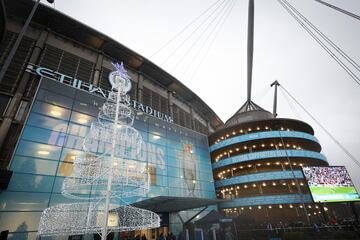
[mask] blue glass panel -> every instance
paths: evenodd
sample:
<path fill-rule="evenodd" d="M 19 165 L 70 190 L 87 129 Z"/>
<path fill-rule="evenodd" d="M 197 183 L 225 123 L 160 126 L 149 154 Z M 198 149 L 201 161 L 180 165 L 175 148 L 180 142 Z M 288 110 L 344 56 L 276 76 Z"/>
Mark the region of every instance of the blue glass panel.
<path fill-rule="evenodd" d="M 84 138 L 76 136 L 70 135 L 66 137 L 66 141 L 65 142 L 64 147 L 69 148 L 80 150 L 81 150 L 83 146 Z M 97 149 L 97 146 L 95 146 L 95 149 Z M 91 150 L 93 151 L 92 147 Z"/>
<path fill-rule="evenodd" d="M 90 129 L 90 127 L 82 125 L 71 123 L 70 122 L 67 133 L 76 136 L 85 137 Z"/>
<path fill-rule="evenodd" d="M 11 179 L 7 190 L 12 191 L 21 191 L 42 192 L 51 192 L 53 184 L 54 178 L 49 176 L 40 175 L 24 174 L 20 174 L 14 173 Z"/>
<path fill-rule="evenodd" d="M 61 154 L 60 161 L 73 162 L 74 162 L 75 158 L 80 156 L 85 152 L 78 150 L 66 148 L 63 148 L 63 150 Z"/>
<path fill-rule="evenodd" d="M 63 145 L 65 140 L 66 134 L 61 132 L 57 132 L 41 128 L 26 126 L 24 129 L 22 136 L 22 139 L 34 141 L 47 144 L 54 145 L 62 146 Z"/>
<path fill-rule="evenodd" d="M 15 172 L 28 173 L 38 174 L 49 175 L 54 175 L 56 171 L 58 162 L 54 161 L 50 161 L 38 159 L 30 157 L 24 157 L 15 155 L 12 161 L 11 167 L 10 169 Z"/>
<path fill-rule="evenodd" d="M 42 128 L 44 128 L 59 132 L 66 132 L 68 123 L 67 121 L 62 120 L 51 117 L 49 117 L 42 115 L 34 113 L 31 113 L 27 121 L 27 125 L 30 125 Z"/>
<path fill-rule="evenodd" d="M 54 192 L 52 193 L 61 193 L 62 189 L 62 185 L 65 178 L 66 177 L 56 177 L 55 180 L 54 186 L 52 191 Z"/>
<path fill-rule="evenodd" d="M 81 125 L 85 125 L 90 126 L 92 122 L 96 121 L 96 118 L 89 115 L 88 115 L 81 113 L 73 111 L 71 115 L 71 117 L 70 121 Z"/>
<path fill-rule="evenodd" d="M 0 210 L 3 211 L 41 211 L 45 209 L 47 207 L 50 195 L 51 194 L 45 193 L 40 193 L 18 192 L 11 192 L 5 191 L 0 194 Z"/>
<path fill-rule="evenodd" d="M 43 144 L 31 142 L 29 141 L 21 140 L 16 151 L 17 156 L 18 155 L 29 156 L 38 158 L 42 158 L 54 160 L 59 160 L 60 155 L 61 151 L 61 147 Z"/>
<path fill-rule="evenodd" d="M 72 203 L 83 202 L 87 202 L 90 200 L 86 199 L 74 199 L 66 197 L 61 194 L 52 194 L 50 200 L 50 204 L 48 205 L 52 206 L 63 203 Z M 86 197 L 85 195 L 84 197 Z"/>
<path fill-rule="evenodd" d="M 49 104 L 38 101 L 35 101 L 31 111 L 34 112 L 39 113 L 56 118 L 66 120 L 68 120 L 70 116 L 70 110 L 64 108 Z"/>
<path fill-rule="evenodd" d="M 155 144 L 160 145 L 166 146 L 166 138 L 162 136 L 150 134 L 148 136 L 148 141 Z"/>
<path fill-rule="evenodd" d="M 62 176 L 66 177 L 71 176 L 71 175 L 73 171 L 73 163 L 64 162 L 60 162 L 59 165 L 58 170 L 56 175 L 58 176 Z"/>
<path fill-rule="evenodd" d="M 37 231 L 41 215 L 41 212 L 0 212 L 0 229 L 3 230 L 8 230 L 11 232 L 35 231 Z"/>
<path fill-rule="evenodd" d="M 175 177 L 179 177 L 180 175 L 180 169 L 175 167 L 170 167 L 169 165 L 168 170 L 168 176 Z"/>
<path fill-rule="evenodd" d="M 40 88 L 43 89 L 47 90 L 51 93 L 48 94 L 52 94 L 53 92 L 57 92 L 55 93 L 60 94 L 66 96 L 70 98 L 74 98 L 76 89 L 63 84 L 57 81 L 51 79 L 45 78 L 43 78 Z"/>
<path fill-rule="evenodd" d="M 40 88 L 37 94 L 37 100 L 41 100 L 41 101 L 69 108 L 71 108 L 73 103 L 73 99 L 62 95 L 57 94 L 53 92 L 48 91 Z"/>

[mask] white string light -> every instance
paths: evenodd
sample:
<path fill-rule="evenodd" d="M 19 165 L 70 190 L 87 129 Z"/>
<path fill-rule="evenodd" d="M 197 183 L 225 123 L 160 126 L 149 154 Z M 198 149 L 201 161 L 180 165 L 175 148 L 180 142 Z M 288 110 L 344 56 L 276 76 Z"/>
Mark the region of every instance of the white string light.
<path fill-rule="evenodd" d="M 85 202 L 61 204 L 45 209 L 42 214 L 39 225 L 38 234 L 44 236 L 89 234 L 90 233 L 101 233 L 102 239 L 106 239 L 107 234 L 111 231 L 130 231 L 148 228 L 155 228 L 160 226 L 160 216 L 150 211 L 126 205 L 125 199 L 131 197 L 145 196 L 150 187 L 150 180 L 147 161 L 138 160 L 138 156 L 144 143 L 140 133 L 132 127 L 134 120 L 134 113 L 130 108 L 130 97 L 126 94 L 131 88 L 131 82 L 123 65 L 115 64 L 116 71 L 110 73 L 109 78 L 112 88 L 108 98 L 99 112 L 97 122 L 92 123 L 89 132 L 84 141 L 83 146 L 84 153 L 75 159 L 72 174 L 63 180 L 62 193 L 66 197 L 80 200 Z"/>

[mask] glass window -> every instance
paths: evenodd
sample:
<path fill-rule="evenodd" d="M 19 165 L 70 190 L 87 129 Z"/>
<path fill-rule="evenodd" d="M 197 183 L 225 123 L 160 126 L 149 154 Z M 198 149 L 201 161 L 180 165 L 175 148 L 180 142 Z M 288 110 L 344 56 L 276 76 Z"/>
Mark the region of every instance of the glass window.
<path fill-rule="evenodd" d="M 5 112 L 5 111 L 7 108 L 10 101 L 9 100 L 11 99 L 10 96 L 5 95 L 1 94 L 0 95 L 0 117 L 2 117 Z"/>
<path fill-rule="evenodd" d="M 70 123 L 68 128 L 68 132 L 66 133 L 76 136 L 85 137 L 87 135 L 90 128 L 87 126 L 71 123 Z"/>
<path fill-rule="evenodd" d="M 40 88 L 37 94 L 37 99 L 42 101 L 45 102 L 60 106 L 64 107 L 71 108 L 73 104 L 73 99 L 68 97 L 51 92 Z"/>
<path fill-rule="evenodd" d="M 47 206 L 49 201 L 50 195 L 51 194 L 45 193 L 40 193 L 18 192 L 11 192 L 5 191 L 0 194 L 0 210 L 3 211 L 40 211 L 44 210 Z"/>
<path fill-rule="evenodd" d="M 64 176 L 66 177 L 71 176 L 72 172 L 73 172 L 73 168 L 74 164 L 72 163 L 64 162 L 60 162 L 57 173 L 57 176 Z"/>
<path fill-rule="evenodd" d="M 52 145 L 55 145 L 62 146 L 64 143 L 66 135 L 65 133 L 53 131 L 36 127 L 26 126 L 24 130 L 22 135 L 22 139 L 34 141 Z"/>
<path fill-rule="evenodd" d="M 61 152 L 61 147 L 43 144 L 31 142 L 29 141 L 21 140 L 18 145 L 16 152 L 17 155 L 28 156 L 32 157 L 48 159 L 55 160 L 59 160 L 59 159 Z"/>
<path fill-rule="evenodd" d="M 49 130 L 60 132 L 66 132 L 67 128 L 68 122 L 63 120 L 58 119 L 34 113 L 31 113 L 28 119 L 26 124 L 42 128 L 51 129 Z"/>
<path fill-rule="evenodd" d="M 55 175 L 58 163 L 55 161 L 50 161 L 38 159 L 30 157 L 26 157 L 15 155 L 12 161 L 11 168 L 11 170 L 15 172 L 28 173 L 36 174 L 51 175 Z"/>
<path fill-rule="evenodd" d="M 8 190 L 17 191 L 22 191 L 41 192 L 51 192 L 54 180 L 54 177 L 40 175 L 26 174 L 20 174 L 14 173 L 10 181 L 8 188 Z"/>
<path fill-rule="evenodd" d="M 32 112 L 40 113 L 45 115 L 60 119 L 67 120 L 70 118 L 70 110 L 64 108 L 49 104 L 38 101 L 35 101 L 34 106 L 33 104 Z"/>
<path fill-rule="evenodd" d="M 96 121 L 96 118 L 89 115 L 88 115 L 81 113 L 73 111 L 71 115 L 71 121 L 76 123 L 78 124 L 90 126 L 93 121 Z"/>
<path fill-rule="evenodd" d="M 84 138 L 76 136 L 70 135 L 68 136 L 67 136 L 64 146 L 68 148 L 77 149 L 77 150 L 81 150 L 83 146 Z M 95 145 L 94 147 L 96 147 Z"/>
<path fill-rule="evenodd" d="M 70 98 L 74 98 L 75 93 L 76 89 L 63 84 L 57 81 L 51 80 L 53 79 L 43 78 L 43 80 L 41 84 L 41 89 L 49 90 L 51 92 L 62 93 L 60 94 Z"/>
<path fill-rule="evenodd" d="M 76 157 L 80 156 L 84 153 L 83 152 L 78 150 L 72 149 L 64 148 L 61 154 L 60 161 L 72 162 L 74 161 Z"/>
<path fill-rule="evenodd" d="M 37 231 L 41 215 L 41 212 L 3 212 L 1 213 L 0 222 L 0 229 L 3 230 L 8 230 L 11 232 L 16 232 L 33 231 Z"/>
<path fill-rule="evenodd" d="M 55 193 L 61 193 L 62 189 L 62 185 L 65 178 L 66 177 L 56 177 L 55 180 L 54 186 L 52 191 Z"/>

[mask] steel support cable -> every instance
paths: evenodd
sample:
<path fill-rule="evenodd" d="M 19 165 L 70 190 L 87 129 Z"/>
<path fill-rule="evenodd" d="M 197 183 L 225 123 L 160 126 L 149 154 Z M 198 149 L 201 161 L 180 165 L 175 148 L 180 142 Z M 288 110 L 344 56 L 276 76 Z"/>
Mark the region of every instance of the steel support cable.
<path fill-rule="evenodd" d="M 195 18 L 183 28 L 177 33 L 169 40 L 164 44 L 149 57 L 151 58 L 158 54 L 158 53 L 172 42 L 186 30 L 205 14 L 218 3 L 221 1 L 225 1 L 223 0 L 217 0 L 216 2 L 212 4 L 204 11 L 201 14 Z"/>
<path fill-rule="evenodd" d="M 190 81 L 192 81 L 196 75 L 200 67 L 204 61 L 216 39 L 219 33 L 226 21 L 235 5 L 237 1 L 238 0 L 235 0 L 230 10 L 228 15 L 224 18 L 222 22 L 214 35 L 213 39 L 211 41 L 208 45 L 202 58 L 196 66 L 194 71 L 190 78 Z"/>
<path fill-rule="evenodd" d="M 358 64 L 348 55 L 339 47 L 313 24 L 293 6 L 286 0 L 283 0 L 284 3 L 289 7 L 302 19 L 324 39 L 329 44 L 338 52 L 355 68 L 359 71 L 360 71 L 360 65 Z"/>
<path fill-rule="evenodd" d="M 301 118 L 299 113 L 296 109 L 294 105 L 290 100 L 289 96 L 283 92 L 281 92 L 282 96 L 284 96 L 284 97 L 286 101 L 290 107 L 292 111 L 297 118 Z"/>
<path fill-rule="evenodd" d="M 360 78 L 355 75 L 338 57 L 318 38 L 299 18 L 280 0 L 278 0 L 278 1 L 291 16 L 304 28 L 319 45 L 336 61 L 348 74 L 359 86 L 360 84 Z"/>
<path fill-rule="evenodd" d="M 285 148 L 285 143 L 281 134 L 281 131 L 278 131 L 285 153 L 287 160 L 289 166 L 294 180 L 297 188 L 298 194 L 299 192 L 300 197 L 308 223 L 310 225 L 311 222 L 310 221 L 307 210 L 305 204 L 304 195 L 302 191 L 298 180 L 295 175 L 295 173 L 292 166 L 292 163 L 289 156 L 287 151 Z M 272 130 L 271 127 L 270 130 Z"/>
<path fill-rule="evenodd" d="M 217 21 L 217 23 L 215 23 L 215 27 L 216 27 L 223 17 L 227 12 L 227 11 L 231 6 L 231 4 L 233 0 L 229 0 L 231 1 L 227 2 L 216 16 L 216 17 L 212 19 L 198 36 L 195 40 L 190 46 L 180 59 L 175 65 L 172 69 L 171 72 L 175 71 L 176 69 L 191 51 L 193 48 L 205 35 L 207 31 L 213 24 L 216 19 Z M 210 28 L 210 35 L 212 30 Z"/>
<path fill-rule="evenodd" d="M 323 1 L 319 0 L 315 0 L 315 1 L 325 5 L 329 7 L 334 9 L 335 10 L 339 11 L 345 14 L 358 20 L 360 20 L 360 16 L 359 16 L 355 14 L 340 8 L 335 6 Z"/>
<path fill-rule="evenodd" d="M 192 37 L 195 32 L 202 27 L 205 22 L 211 17 L 215 14 L 222 4 L 223 5 L 226 1 L 227 0 L 223 0 L 220 5 L 219 5 L 203 20 L 187 37 L 176 47 L 174 51 L 171 52 L 168 56 L 161 64 L 162 65 L 166 63 L 169 59 L 171 57 L 175 54 L 186 41 L 191 37 Z"/>
<path fill-rule="evenodd" d="M 343 146 L 327 129 L 310 113 L 294 96 L 290 94 L 290 92 L 285 89 L 281 84 L 280 87 L 280 88 L 284 90 L 284 91 L 295 103 L 299 105 L 304 112 L 308 114 L 313 121 L 332 139 L 343 152 L 360 168 L 360 162 Z"/>

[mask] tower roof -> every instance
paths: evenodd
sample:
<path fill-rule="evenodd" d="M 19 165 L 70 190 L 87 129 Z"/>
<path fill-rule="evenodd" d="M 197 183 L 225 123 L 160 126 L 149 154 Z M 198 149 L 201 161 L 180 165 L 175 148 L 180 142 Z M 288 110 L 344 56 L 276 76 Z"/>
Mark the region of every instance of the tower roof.
<path fill-rule="evenodd" d="M 269 119 L 273 118 L 273 115 L 269 112 L 259 106 L 252 101 L 251 100 L 247 100 L 240 108 L 230 119 L 226 121 L 225 126 L 226 128 L 232 126 L 246 122 L 252 121 Z"/>

